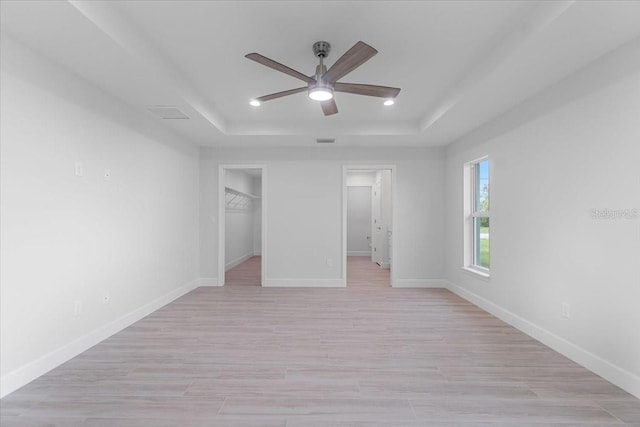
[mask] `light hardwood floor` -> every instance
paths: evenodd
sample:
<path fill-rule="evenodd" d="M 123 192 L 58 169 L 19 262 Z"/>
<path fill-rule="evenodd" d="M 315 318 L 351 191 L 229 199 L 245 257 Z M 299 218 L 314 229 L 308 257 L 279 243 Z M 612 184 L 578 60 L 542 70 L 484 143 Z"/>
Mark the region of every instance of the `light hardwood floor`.
<path fill-rule="evenodd" d="M 357 287 L 368 289 L 382 287 L 390 287 L 390 270 L 381 268 L 376 264 L 371 261 L 371 257 L 367 256 L 353 256 L 348 257 L 347 268 L 347 286 L 352 288 Z"/>
<path fill-rule="evenodd" d="M 230 286 L 240 285 L 257 286 L 261 286 L 261 256 L 254 256 L 225 272 L 225 285 Z"/>
<path fill-rule="evenodd" d="M 350 270 L 350 287 L 333 289 L 236 286 L 197 289 L 105 341 L 0 401 L 0 424 L 4 427 L 27 426 L 214 426 L 332 426 L 336 427 L 501 426 L 640 426 L 640 401 L 534 340 L 447 291 L 435 289 L 391 289 L 383 283 L 371 283 L 358 279 L 356 270 L 365 269 L 364 264 Z M 372 270 L 363 274 L 379 274 Z"/>

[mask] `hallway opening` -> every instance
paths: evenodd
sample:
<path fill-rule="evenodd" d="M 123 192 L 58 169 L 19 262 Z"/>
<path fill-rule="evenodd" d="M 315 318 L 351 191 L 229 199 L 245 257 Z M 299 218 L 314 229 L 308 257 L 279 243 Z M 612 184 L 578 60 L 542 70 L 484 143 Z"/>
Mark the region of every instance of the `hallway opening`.
<path fill-rule="evenodd" d="M 392 286 L 393 222 L 394 215 L 393 166 L 353 167 L 345 166 L 343 177 L 343 277 L 347 286 L 364 285 L 368 279 L 374 284 Z"/>
<path fill-rule="evenodd" d="M 219 281 L 221 285 L 248 285 L 261 286 L 264 268 L 263 263 L 264 234 L 263 225 L 264 212 L 263 207 L 263 187 L 264 183 L 263 168 L 255 166 L 229 165 L 220 165 L 220 196 L 224 198 L 220 204 L 220 216 L 219 231 L 220 235 L 219 258 L 220 273 Z"/>

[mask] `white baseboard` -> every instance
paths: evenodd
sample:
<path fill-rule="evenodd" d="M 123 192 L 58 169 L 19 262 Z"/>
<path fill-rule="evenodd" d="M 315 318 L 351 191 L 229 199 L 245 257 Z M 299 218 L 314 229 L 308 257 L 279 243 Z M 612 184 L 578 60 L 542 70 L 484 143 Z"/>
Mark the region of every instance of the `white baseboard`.
<path fill-rule="evenodd" d="M 229 262 L 228 261 L 225 265 L 225 271 L 227 271 L 232 268 L 240 264 L 249 259 L 253 256 L 253 252 L 250 252 Z"/>
<path fill-rule="evenodd" d="M 261 256 L 261 251 L 259 250 L 257 250 L 253 252 L 253 256 Z"/>
<path fill-rule="evenodd" d="M 0 378 L 0 398 L 11 393 L 99 343 L 169 303 L 198 287 L 200 281 L 196 279 L 124 315 L 53 351 L 6 374 Z"/>
<path fill-rule="evenodd" d="M 371 252 L 370 250 L 368 251 L 347 251 L 347 256 L 371 256 Z"/>
<path fill-rule="evenodd" d="M 202 278 L 198 279 L 198 285 L 201 287 L 216 287 L 220 286 L 219 282 L 217 277 L 215 278 Z"/>
<path fill-rule="evenodd" d="M 280 279 L 265 279 L 263 283 L 263 287 L 346 287 L 346 283 L 341 279 L 297 279 L 284 278 Z"/>
<path fill-rule="evenodd" d="M 442 279 L 395 279 L 395 280 L 392 286 L 395 288 L 447 288 L 447 281 Z"/>
<path fill-rule="evenodd" d="M 636 397 L 640 398 L 640 377 L 619 367 L 551 332 L 501 307 L 490 301 L 451 282 L 447 282 L 447 289 L 528 335 L 605 379 Z"/>

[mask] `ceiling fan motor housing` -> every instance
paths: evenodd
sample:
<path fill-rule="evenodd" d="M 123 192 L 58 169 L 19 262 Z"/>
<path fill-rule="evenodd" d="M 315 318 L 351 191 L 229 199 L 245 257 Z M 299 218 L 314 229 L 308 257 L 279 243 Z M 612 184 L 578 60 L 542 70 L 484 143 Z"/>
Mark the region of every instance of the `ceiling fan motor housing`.
<path fill-rule="evenodd" d="M 313 51 L 315 56 L 319 58 L 326 58 L 328 55 L 330 51 L 330 43 L 325 41 L 318 41 L 313 44 Z"/>

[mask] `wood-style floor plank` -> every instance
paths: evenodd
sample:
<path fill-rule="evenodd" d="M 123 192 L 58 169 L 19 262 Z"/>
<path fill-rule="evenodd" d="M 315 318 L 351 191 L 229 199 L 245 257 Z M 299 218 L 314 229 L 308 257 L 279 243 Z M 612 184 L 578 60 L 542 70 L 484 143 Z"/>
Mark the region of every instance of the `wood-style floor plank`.
<path fill-rule="evenodd" d="M 357 287 L 369 289 L 379 287 L 390 287 L 390 270 L 381 268 L 376 264 L 371 262 L 371 257 L 367 256 L 353 256 L 348 257 L 347 270 L 347 286 L 352 288 Z"/>
<path fill-rule="evenodd" d="M 225 272 L 225 286 L 236 286 L 240 285 L 251 286 L 261 286 L 261 256 L 254 256 Z"/>
<path fill-rule="evenodd" d="M 321 427 L 514 426 L 640 426 L 640 401 L 571 361 L 451 293 L 440 289 L 390 289 L 389 273 L 363 257 L 349 258 L 348 288 L 268 288 L 230 285 L 220 288 L 200 288 L 161 309 L 0 401 L 0 424 L 4 427 L 61 426 L 67 427 L 212 426 Z"/>

